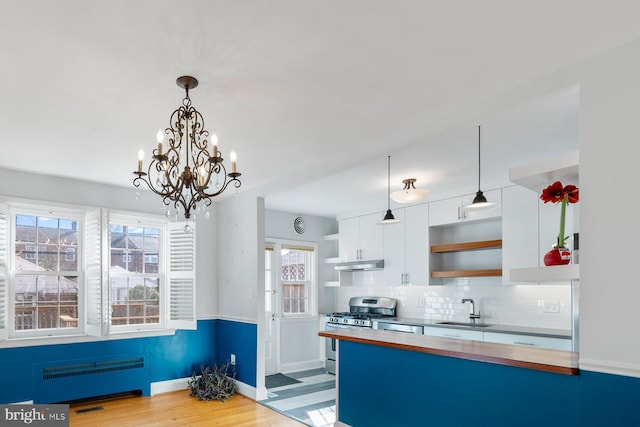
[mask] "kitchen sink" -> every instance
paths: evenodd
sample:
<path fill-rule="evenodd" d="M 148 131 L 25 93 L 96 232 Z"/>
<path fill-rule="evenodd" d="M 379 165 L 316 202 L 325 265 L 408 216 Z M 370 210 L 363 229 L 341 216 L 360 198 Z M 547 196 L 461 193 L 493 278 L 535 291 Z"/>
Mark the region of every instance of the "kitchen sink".
<path fill-rule="evenodd" d="M 442 322 L 437 322 L 437 324 L 444 325 L 456 326 L 473 327 L 487 327 L 492 325 L 485 323 L 478 323 L 464 322 L 448 321 L 444 321 Z"/>

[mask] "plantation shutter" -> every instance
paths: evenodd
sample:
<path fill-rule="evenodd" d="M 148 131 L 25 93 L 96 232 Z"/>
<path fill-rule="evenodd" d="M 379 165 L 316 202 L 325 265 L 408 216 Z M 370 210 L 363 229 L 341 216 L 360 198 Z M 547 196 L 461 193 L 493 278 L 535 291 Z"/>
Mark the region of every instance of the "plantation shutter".
<path fill-rule="evenodd" d="M 0 341 L 8 339 L 8 313 L 9 309 L 8 292 L 9 283 L 8 262 L 9 233 L 8 232 L 8 208 L 6 204 L 0 204 Z"/>
<path fill-rule="evenodd" d="M 195 306 L 196 291 L 195 286 L 195 223 L 189 223 L 190 231 L 185 231 L 186 222 L 168 223 L 168 295 L 168 327 L 176 329 L 197 329 Z"/>
<path fill-rule="evenodd" d="M 106 274 L 103 275 L 103 244 L 109 240 L 105 237 L 108 233 L 108 216 L 99 209 L 88 211 L 85 217 L 85 231 L 84 235 L 85 253 L 86 312 L 85 331 L 88 335 L 97 336 L 108 335 L 108 292 L 107 294 L 108 284 Z M 105 223 L 104 231 L 100 224 Z"/>

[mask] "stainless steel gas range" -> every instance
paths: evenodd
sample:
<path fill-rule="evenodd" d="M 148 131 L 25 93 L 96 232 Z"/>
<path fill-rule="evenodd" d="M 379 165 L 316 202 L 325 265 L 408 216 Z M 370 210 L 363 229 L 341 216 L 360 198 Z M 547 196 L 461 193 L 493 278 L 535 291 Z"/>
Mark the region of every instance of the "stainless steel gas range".
<path fill-rule="evenodd" d="M 352 297 L 349 301 L 349 312 L 336 312 L 327 315 L 326 330 L 345 328 L 372 328 L 373 324 L 373 320 L 385 317 L 396 317 L 396 310 L 397 302 L 394 298 L 380 297 Z M 336 367 L 336 341 L 332 338 L 326 338 L 326 369 L 328 373 L 335 373 Z"/>

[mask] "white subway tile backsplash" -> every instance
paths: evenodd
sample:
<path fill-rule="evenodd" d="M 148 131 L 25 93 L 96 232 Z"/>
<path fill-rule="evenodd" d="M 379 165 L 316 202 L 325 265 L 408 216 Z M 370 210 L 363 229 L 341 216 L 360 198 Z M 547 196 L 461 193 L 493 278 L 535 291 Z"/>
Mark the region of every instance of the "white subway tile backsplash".
<path fill-rule="evenodd" d="M 392 287 L 381 284 L 382 275 L 372 272 L 367 274 L 354 274 L 353 286 L 340 287 L 338 291 L 339 311 L 348 310 L 348 299 L 354 296 L 385 296 L 397 298 L 399 302 L 398 313 L 400 317 L 416 318 L 434 321 L 468 321 L 469 305 L 460 303 L 463 298 L 474 298 L 476 311 L 480 310 L 483 322 L 511 325 L 559 329 L 571 329 L 571 285 L 527 285 L 503 286 L 493 279 L 457 279 L 453 283 L 442 286 L 400 286 Z M 552 301 L 558 305 L 559 312 L 545 312 L 544 300 Z"/>

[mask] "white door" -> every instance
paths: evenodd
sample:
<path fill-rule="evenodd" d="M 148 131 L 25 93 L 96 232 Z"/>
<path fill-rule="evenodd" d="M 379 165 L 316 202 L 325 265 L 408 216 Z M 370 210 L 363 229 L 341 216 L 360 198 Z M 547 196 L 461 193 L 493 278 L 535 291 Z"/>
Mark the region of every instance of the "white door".
<path fill-rule="evenodd" d="M 278 331 L 279 323 L 278 321 L 276 280 L 275 276 L 276 268 L 276 257 L 273 246 L 267 246 L 265 253 L 265 326 L 265 375 L 277 373 L 278 347 Z"/>

